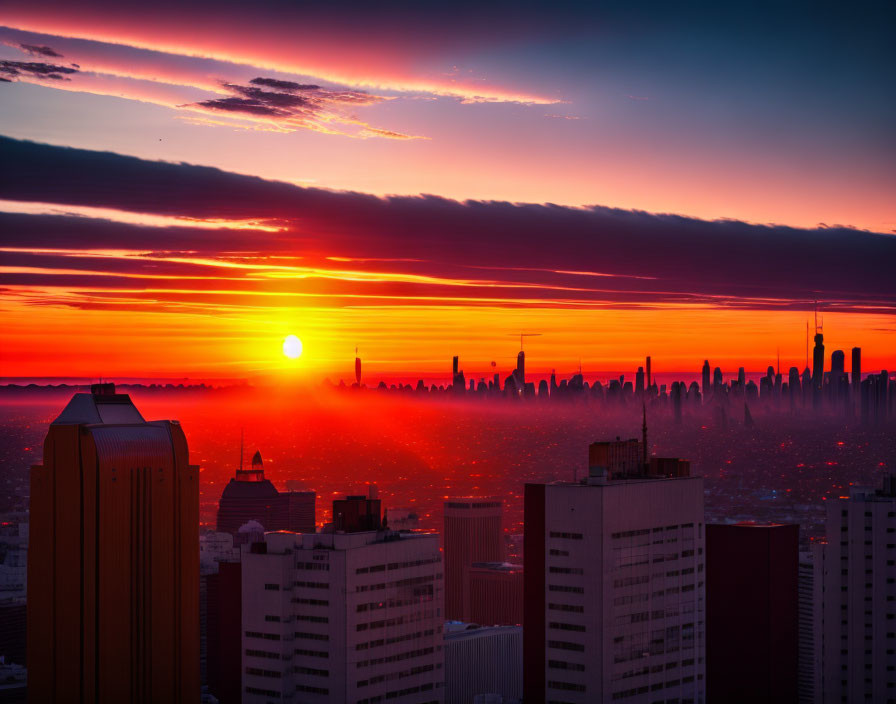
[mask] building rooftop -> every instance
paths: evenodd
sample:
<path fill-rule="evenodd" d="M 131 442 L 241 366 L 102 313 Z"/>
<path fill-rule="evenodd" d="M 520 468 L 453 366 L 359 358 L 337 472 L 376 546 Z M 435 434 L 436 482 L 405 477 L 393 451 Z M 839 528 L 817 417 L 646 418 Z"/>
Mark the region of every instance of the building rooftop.
<path fill-rule="evenodd" d="M 101 391 L 93 393 L 78 393 L 73 396 L 57 418 L 53 421 L 53 425 L 110 424 L 141 424 L 146 422 L 127 394 L 115 394 L 113 384 L 95 385 L 95 387 L 102 387 Z"/>

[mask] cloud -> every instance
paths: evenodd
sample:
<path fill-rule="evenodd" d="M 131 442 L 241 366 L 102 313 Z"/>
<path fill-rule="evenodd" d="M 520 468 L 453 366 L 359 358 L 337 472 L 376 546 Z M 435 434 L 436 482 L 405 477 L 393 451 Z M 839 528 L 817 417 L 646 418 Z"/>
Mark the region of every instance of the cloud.
<path fill-rule="evenodd" d="M 290 91 L 295 91 L 318 90 L 321 86 L 314 84 L 303 84 L 290 81 L 268 78 L 258 77 L 250 80 L 250 84 L 275 88 L 279 90 Z"/>
<path fill-rule="evenodd" d="M 298 129 L 308 129 L 347 136 L 365 137 L 378 137 L 403 140 L 420 138 L 415 136 L 375 127 L 345 112 L 350 108 L 383 102 L 389 98 L 360 91 L 330 89 L 312 84 L 303 84 L 271 78 L 257 77 L 244 84 L 221 82 L 221 88 L 234 95 L 228 97 L 211 99 L 177 106 L 183 108 L 232 114 L 240 117 L 263 118 L 275 124 L 279 131 L 294 131 Z"/>
<path fill-rule="evenodd" d="M 896 260 L 896 237 L 846 228 L 804 229 L 731 221 L 706 221 L 680 216 L 600 207 L 574 208 L 552 205 L 475 201 L 459 202 L 433 196 L 381 198 L 363 194 L 302 187 L 197 166 L 147 161 L 115 154 L 63 148 L 0 137 L 0 161 L 18 166 L 0 173 L 0 198 L 17 201 L 37 201 L 197 219 L 277 220 L 283 228 L 275 232 L 156 227 L 61 216 L 2 214 L 3 246 L 23 251 L 13 270 L 0 275 L 0 285 L 89 286 L 93 290 L 112 288 L 134 296 L 133 288 L 164 288 L 172 299 L 194 301 L 214 296 L 240 304 L 266 297 L 281 302 L 307 296 L 328 298 L 333 305 L 390 304 L 486 305 L 594 308 L 628 306 L 700 305 L 719 308 L 806 309 L 817 298 L 830 310 L 896 313 L 896 291 L 892 284 L 892 262 Z M 176 274 L 187 263 L 201 284 L 151 280 L 152 272 Z M 130 251 L 111 258 L 98 256 L 94 250 Z M 227 279 L 213 292 L 215 276 Z M 125 288 L 120 280 L 139 275 Z M 39 252 L 41 248 L 82 254 Z"/>
<path fill-rule="evenodd" d="M 78 73 L 78 69 L 71 67 L 63 66 L 41 62 L 24 62 L 4 60 L 0 62 L 0 74 L 10 77 L 16 78 L 26 76 L 40 79 L 69 80 L 65 75 Z"/>
<path fill-rule="evenodd" d="M 33 56 L 41 56 L 51 58 L 63 58 L 63 54 L 58 53 L 49 46 L 45 46 L 22 43 L 19 43 L 19 48 Z"/>

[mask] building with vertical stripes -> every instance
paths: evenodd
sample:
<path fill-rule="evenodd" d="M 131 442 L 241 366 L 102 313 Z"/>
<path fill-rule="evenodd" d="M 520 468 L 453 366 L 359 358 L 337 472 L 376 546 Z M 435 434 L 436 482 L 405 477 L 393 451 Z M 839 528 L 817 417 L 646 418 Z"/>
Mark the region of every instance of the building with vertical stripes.
<path fill-rule="evenodd" d="M 43 464 L 32 466 L 27 613 L 28 700 L 35 702 L 196 702 L 199 696 L 199 642 L 198 467 L 189 463 L 187 441 L 178 421 L 145 421 L 127 395 L 115 393 L 113 384 L 94 385 L 91 394 L 77 393 L 51 425 L 44 444 Z"/>

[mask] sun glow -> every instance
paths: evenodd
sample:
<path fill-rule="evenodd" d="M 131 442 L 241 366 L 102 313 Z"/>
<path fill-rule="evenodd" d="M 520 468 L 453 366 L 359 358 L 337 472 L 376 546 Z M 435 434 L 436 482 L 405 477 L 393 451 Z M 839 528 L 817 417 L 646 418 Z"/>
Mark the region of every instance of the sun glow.
<path fill-rule="evenodd" d="M 283 354 L 290 359 L 296 359 L 300 357 L 303 350 L 303 346 L 301 340 L 296 336 L 291 334 L 284 339 L 283 346 Z"/>

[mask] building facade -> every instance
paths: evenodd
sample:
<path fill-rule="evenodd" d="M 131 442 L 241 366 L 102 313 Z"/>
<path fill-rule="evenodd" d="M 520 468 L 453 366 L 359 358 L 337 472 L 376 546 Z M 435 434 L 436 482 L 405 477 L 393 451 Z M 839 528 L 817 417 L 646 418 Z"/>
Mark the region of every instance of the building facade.
<path fill-rule="evenodd" d="M 596 466 L 582 483 L 527 484 L 525 488 L 525 702 L 530 703 L 557 702 L 578 703 L 619 701 L 629 703 L 675 701 L 684 704 L 697 704 L 705 701 L 705 636 L 703 482 L 698 477 L 609 479 L 606 467 Z"/>
<path fill-rule="evenodd" d="M 706 525 L 706 543 L 707 621 L 706 652 L 707 692 L 710 700 L 727 702 L 793 704 L 797 698 L 799 635 L 799 525 L 793 524 L 734 523 Z"/>
<path fill-rule="evenodd" d="M 95 385 L 92 394 L 76 394 L 51 426 L 44 444 L 43 464 L 32 466 L 27 616 L 28 644 L 27 656 L 29 700 L 36 702 L 80 701 L 195 702 L 199 696 L 199 642 L 198 467 L 189 464 L 187 441 L 177 421 L 145 421 L 127 395 L 116 394 L 112 384 Z"/>
<path fill-rule="evenodd" d="M 445 671 L 446 679 L 445 704 L 467 704 L 484 695 L 497 695 L 503 704 L 514 704 L 522 699 L 523 675 L 523 653 L 522 628 L 518 626 L 481 627 L 477 625 L 460 622 L 449 622 L 445 627 Z"/>
<path fill-rule="evenodd" d="M 823 587 L 817 593 L 815 623 L 821 658 L 816 690 L 816 701 L 831 704 L 843 702 L 896 702 L 896 474 L 884 477 L 882 488 L 850 487 L 849 495 L 827 503 L 826 543 L 818 548 L 825 554 L 815 563 L 815 581 Z"/>
<path fill-rule="evenodd" d="M 315 518 L 316 493 L 312 491 L 295 491 L 279 492 L 270 480 L 265 478 L 262 458 L 258 450 L 253 457 L 250 470 L 239 468 L 222 493 L 217 512 L 217 531 L 236 535 L 240 527 L 252 520 L 259 522 L 267 531 L 282 530 L 313 533 L 316 529 Z"/>
<path fill-rule="evenodd" d="M 504 545 L 502 529 L 502 502 L 500 498 L 486 498 L 465 497 L 446 500 L 444 506 L 445 597 L 446 618 L 454 620 L 464 620 L 464 594 L 468 568 L 475 562 L 502 562 L 504 558 Z"/>
<path fill-rule="evenodd" d="M 439 704 L 444 701 L 443 602 L 442 563 L 437 534 L 400 534 L 385 530 L 309 534 L 267 533 L 263 542 L 244 547 L 242 566 L 243 701 L 249 704 L 267 702 L 347 702 L 365 704 L 388 701 L 398 704 Z"/>

